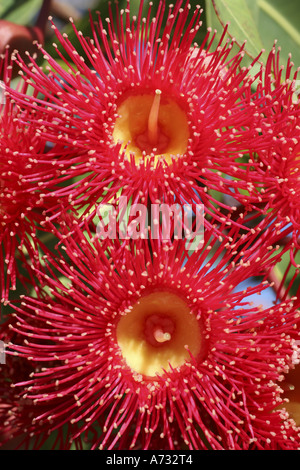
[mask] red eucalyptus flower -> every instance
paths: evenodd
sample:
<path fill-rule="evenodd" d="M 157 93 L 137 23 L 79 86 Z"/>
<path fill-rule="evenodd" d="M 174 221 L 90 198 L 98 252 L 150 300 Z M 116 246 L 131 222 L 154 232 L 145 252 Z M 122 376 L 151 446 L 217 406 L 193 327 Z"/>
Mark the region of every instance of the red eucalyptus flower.
<path fill-rule="evenodd" d="M 35 434 L 46 428 L 50 431 L 59 430 L 65 423 L 70 423 L 69 436 L 75 439 L 85 432 L 92 448 L 109 449 L 181 449 L 185 446 L 190 449 L 297 449 L 299 445 L 298 431 L 293 421 L 276 408 L 282 403 L 279 381 L 292 364 L 295 348 L 291 335 L 297 325 L 299 313 L 290 301 L 265 310 L 247 305 L 247 296 L 262 291 L 269 283 L 263 282 L 245 291 L 235 290 L 241 282 L 254 275 L 265 275 L 272 263 L 265 247 L 255 250 L 252 237 L 241 236 L 236 229 L 229 228 L 230 243 L 220 242 L 213 230 L 205 230 L 205 246 L 188 257 L 183 241 L 140 240 L 126 241 L 121 246 L 118 241 L 91 239 L 88 230 L 85 235 L 78 229 L 70 238 L 64 233 L 63 255 L 52 258 L 49 252 L 44 260 L 47 267 L 35 267 L 41 280 L 36 297 L 24 297 L 20 306 L 15 306 L 16 314 L 11 328 L 25 339 L 9 346 L 18 355 L 35 361 L 42 368 L 28 379 L 15 384 L 21 395 L 44 407 L 44 411 L 36 414 L 28 431 Z"/>
<path fill-rule="evenodd" d="M 293 245 L 299 248 L 300 226 L 300 213 L 299 209 L 300 185 L 299 179 L 300 165 L 300 146 L 299 142 L 300 132 L 300 103 L 295 92 L 297 81 L 297 70 L 293 72 L 293 64 L 289 58 L 284 77 L 283 73 L 283 67 L 280 67 L 280 54 L 274 47 L 268 58 L 265 69 L 258 84 L 256 92 L 253 96 L 253 102 L 258 104 L 256 109 L 260 109 L 261 122 L 260 137 L 269 141 L 269 145 L 257 149 L 251 158 L 260 164 L 255 168 L 254 175 L 259 192 L 258 202 L 267 216 L 269 222 L 273 220 L 277 227 L 281 226 L 284 236 L 291 232 Z"/>
<path fill-rule="evenodd" d="M 61 156 L 64 151 L 61 145 L 48 145 L 31 124 L 32 119 L 38 119 L 38 110 L 23 109 L 10 98 L 7 91 L 11 83 L 12 62 L 7 52 L 0 61 L 0 70 L 3 74 L 2 88 L 0 90 L 0 190 L 0 241 L 1 245 L 0 256 L 0 298 L 5 301 L 9 298 L 9 288 L 15 289 L 17 277 L 20 277 L 19 271 L 16 267 L 16 260 L 19 259 L 26 264 L 37 255 L 37 245 L 41 243 L 37 235 L 37 229 L 42 230 L 46 220 L 45 209 L 61 213 L 61 204 L 59 198 L 50 193 L 50 187 L 53 193 L 58 184 L 64 180 L 56 166 L 57 155 Z M 24 93 L 29 93 L 28 86 L 25 82 L 19 81 L 18 88 Z M 34 91 L 31 100 L 36 96 Z"/>
<path fill-rule="evenodd" d="M 124 196 L 145 202 L 149 196 L 151 200 L 170 201 L 176 198 L 190 202 L 195 199 L 204 202 L 206 212 L 214 211 L 213 205 L 214 197 L 207 191 L 211 189 L 232 195 L 239 201 L 247 202 L 245 191 L 248 187 L 248 171 L 255 163 L 247 164 L 241 157 L 259 147 L 256 112 L 249 99 L 251 85 L 255 80 L 241 64 L 244 53 L 243 46 L 233 58 L 228 58 L 235 41 L 223 43 L 226 29 L 218 46 L 211 52 L 214 35 L 210 36 L 209 30 L 201 46 L 195 47 L 194 40 L 200 25 L 201 9 L 190 12 L 190 5 L 179 1 L 168 8 L 163 1 L 159 2 L 156 18 L 151 19 L 151 2 L 145 18 L 141 15 L 145 4 L 141 1 L 137 17 L 130 18 L 130 5 L 123 11 L 110 11 L 106 30 L 100 16 L 97 24 L 91 21 L 92 39 L 86 38 L 72 25 L 87 58 L 81 57 L 71 42 L 52 25 L 59 41 L 70 58 L 70 62 L 58 52 L 69 69 L 65 70 L 50 54 L 41 48 L 49 64 L 47 75 L 31 58 L 31 65 L 22 67 L 29 82 L 40 95 L 35 101 L 21 94 L 15 95 L 20 103 L 43 110 L 45 115 L 34 121 L 38 131 L 46 140 L 65 144 L 73 153 L 73 158 L 62 156 L 58 161 L 66 179 L 78 178 L 80 182 L 64 186 L 58 193 L 74 205 L 94 209 L 94 204 L 104 197 L 108 200 L 121 190 Z"/>
<path fill-rule="evenodd" d="M 1 228 L 0 235 L 1 248 L 0 255 L 0 279 L 1 299 L 7 299 L 9 288 L 16 288 L 16 261 L 15 257 L 17 248 L 21 256 L 24 248 L 32 255 L 34 251 L 31 240 L 35 238 L 36 223 L 42 218 L 39 209 L 43 203 L 36 174 L 32 183 L 33 175 L 40 171 L 42 177 L 41 166 L 36 160 L 37 155 L 44 151 L 45 144 L 35 133 L 31 127 L 20 122 L 22 112 L 18 106 L 13 104 L 5 92 L 10 83 L 11 64 L 6 53 L 0 63 L 0 67 L 4 74 L 1 93 L 0 130 L 0 221 Z M 33 113 L 25 112 L 25 119 Z"/>
<path fill-rule="evenodd" d="M 297 261 L 297 254 L 300 248 L 300 212 L 299 208 L 300 186 L 299 172 L 300 168 L 300 104 L 297 92 L 297 86 L 300 82 L 297 78 L 298 69 L 293 71 L 293 64 L 289 58 L 284 73 L 284 67 L 280 65 L 280 50 L 276 51 L 274 46 L 259 79 L 256 92 L 251 95 L 252 102 L 257 111 L 258 123 L 260 134 L 259 138 L 265 142 L 264 146 L 259 146 L 254 152 L 250 152 L 250 160 L 257 163 L 249 173 L 249 181 L 253 181 L 249 188 L 251 202 L 258 214 L 263 214 L 265 224 L 274 229 L 273 233 L 276 237 L 276 242 L 282 246 L 282 255 L 287 249 L 290 253 L 290 260 L 281 279 L 278 283 L 277 294 L 287 296 L 297 279 L 300 266 Z M 287 282 L 288 273 L 291 279 Z"/>
<path fill-rule="evenodd" d="M 0 369 L 0 450 L 21 449 L 66 448 L 71 448 L 71 443 L 69 437 L 68 425 L 61 428 L 56 432 L 49 436 L 48 427 L 41 427 L 38 434 L 30 433 L 30 428 L 33 417 L 46 411 L 43 401 L 40 405 L 24 395 L 20 397 L 19 391 L 18 387 L 14 387 L 14 383 L 21 380 L 28 380 L 33 372 L 37 372 L 41 370 L 41 366 L 32 360 L 14 355 L 10 354 L 8 345 L 12 342 L 16 342 L 20 341 L 19 335 L 15 333 L 11 327 L 10 322 L 7 321 L 1 325 L 0 337 L 5 349 L 1 356 Z M 81 449 L 84 436 L 82 436 L 72 444 L 77 448 Z M 73 425 L 72 432 L 74 432 Z"/>
<path fill-rule="evenodd" d="M 28 379 L 34 368 L 33 364 L 25 358 L 21 358 L 16 356 L 10 356 L 7 352 L 8 344 L 12 341 L 17 341 L 17 334 L 9 328 L 9 322 L 5 322 L 1 324 L 1 330 L 0 335 L 2 350 L 0 365 L 0 444 L 0 448 L 4 447 L 12 442 L 15 444 L 20 444 L 26 435 L 26 421 L 31 421 L 34 415 L 31 410 L 33 406 L 32 400 L 27 400 L 26 397 L 20 397 L 18 390 L 13 387 L 14 381 Z"/>
<path fill-rule="evenodd" d="M 44 43 L 45 29 L 47 23 L 47 19 L 50 10 L 51 0 L 43 0 L 36 22 L 34 26 L 28 26 L 15 23 L 2 19 L 0 19 L 0 29 L 1 33 L 0 38 L 0 55 L 5 54 L 8 48 L 11 54 L 12 52 L 17 51 L 25 61 L 29 52 L 32 55 L 38 52 L 37 44 L 36 46 L 37 41 L 42 44 Z M 14 67 L 11 71 L 13 77 L 17 76 L 18 71 L 18 67 Z M 3 70 L 0 70 L 0 78 L 2 78 Z M 12 65 L 16 65 L 15 61 Z"/>

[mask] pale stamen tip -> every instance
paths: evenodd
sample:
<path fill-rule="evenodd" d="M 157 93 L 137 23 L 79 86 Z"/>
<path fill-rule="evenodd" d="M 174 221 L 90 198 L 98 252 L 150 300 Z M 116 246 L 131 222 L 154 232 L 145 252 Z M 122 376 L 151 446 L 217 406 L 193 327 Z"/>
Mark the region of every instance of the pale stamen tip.
<path fill-rule="evenodd" d="M 171 334 L 167 332 L 164 333 L 161 329 L 160 330 L 159 328 L 155 330 L 153 334 L 156 341 L 160 343 L 166 342 L 171 340 Z"/>

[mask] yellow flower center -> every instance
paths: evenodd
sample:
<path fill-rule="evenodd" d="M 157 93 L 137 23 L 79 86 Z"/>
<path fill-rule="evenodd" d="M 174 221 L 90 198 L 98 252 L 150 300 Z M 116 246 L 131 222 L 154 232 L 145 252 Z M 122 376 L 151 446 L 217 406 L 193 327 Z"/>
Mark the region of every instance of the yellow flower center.
<path fill-rule="evenodd" d="M 127 365 L 135 372 L 152 377 L 182 365 L 190 359 L 190 352 L 195 358 L 199 353 L 202 346 L 202 333 L 199 321 L 182 298 L 170 292 L 164 291 L 149 294 L 141 298 L 132 308 L 129 313 L 122 315 L 117 326 L 117 341 Z"/>
<path fill-rule="evenodd" d="M 168 165 L 172 164 L 173 159 L 181 157 L 187 151 L 189 135 L 189 127 L 185 111 L 173 99 L 163 96 L 160 90 L 156 90 L 154 95 L 150 94 L 130 95 L 120 103 L 117 109 L 118 117 L 116 120 L 113 132 L 113 139 L 115 143 L 121 143 L 126 156 L 130 160 L 131 154 L 134 154 L 136 165 L 148 158 L 154 155 L 154 164 L 155 166 L 159 159 L 164 159 Z"/>

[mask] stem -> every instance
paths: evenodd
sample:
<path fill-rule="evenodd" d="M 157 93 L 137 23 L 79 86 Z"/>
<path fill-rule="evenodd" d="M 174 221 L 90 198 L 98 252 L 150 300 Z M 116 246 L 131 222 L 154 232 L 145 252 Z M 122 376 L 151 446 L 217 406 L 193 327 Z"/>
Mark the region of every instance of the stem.
<path fill-rule="evenodd" d="M 51 1 L 53 0 L 44 0 L 37 19 L 35 26 L 41 30 L 43 33 L 45 30 L 49 15 L 51 6 Z"/>

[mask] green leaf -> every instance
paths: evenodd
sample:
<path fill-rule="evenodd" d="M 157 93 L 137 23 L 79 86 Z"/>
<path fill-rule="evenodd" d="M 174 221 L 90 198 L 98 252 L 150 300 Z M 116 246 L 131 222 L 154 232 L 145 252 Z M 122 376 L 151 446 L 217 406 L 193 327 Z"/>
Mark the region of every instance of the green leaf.
<path fill-rule="evenodd" d="M 228 31 L 231 37 L 234 37 L 237 41 L 239 45 L 243 44 L 245 40 L 247 41 L 246 50 L 251 57 L 256 57 L 264 47 L 256 24 L 256 20 L 258 13 L 257 9 L 253 8 L 253 6 L 250 9 L 246 0 L 212 0 L 213 5 L 217 16 L 220 22 L 224 25 L 228 23 L 230 24 Z M 257 3 L 253 1 L 253 4 Z"/>
<path fill-rule="evenodd" d="M 286 276 L 285 282 L 285 286 L 288 287 L 293 279 L 296 273 L 296 269 L 294 266 L 290 266 L 290 252 L 285 252 L 282 256 L 281 261 L 277 263 L 275 268 L 275 272 L 278 278 L 278 279 L 282 279 L 288 267 L 289 267 L 288 272 Z M 299 274 L 292 284 L 290 293 L 292 296 L 297 294 L 298 290 L 300 286 L 300 278 Z M 300 252 L 298 252 L 295 257 L 296 264 L 300 264 Z M 298 268 L 297 271 L 298 273 Z"/>
<path fill-rule="evenodd" d="M 13 6 L 14 0 L 2 0 L 0 4 L 0 18 L 3 18 L 3 16 L 7 10 Z"/>
<path fill-rule="evenodd" d="M 272 47 L 275 40 L 278 40 L 277 45 L 281 47 L 281 63 L 283 64 L 287 61 L 289 53 L 291 53 L 293 61 L 297 67 L 300 66 L 300 17 L 299 0 L 255 0 L 259 8 L 258 28 L 261 36 L 263 39 L 263 43 L 266 50 L 270 50 Z"/>
<path fill-rule="evenodd" d="M 33 21 L 38 13 L 42 5 L 42 0 L 28 0 L 24 2 L 23 0 L 1 0 L 0 11 L 0 17 L 5 20 L 24 25 L 31 25 Z"/>
<path fill-rule="evenodd" d="M 300 12 L 298 0 L 206 0 L 206 12 L 208 25 L 219 31 L 219 38 L 222 28 L 219 27 L 228 23 L 228 34 L 236 39 L 237 43 L 241 46 L 246 41 L 245 50 L 250 57 L 255 58 L 263 48 L 265 51 L 261 58 L 264 62 L 275 41 L 277 41 L 277 46 L 281 48 L 280 63 L 285 66 L 290 53 L 296 66 L 300 66 Z"/>

